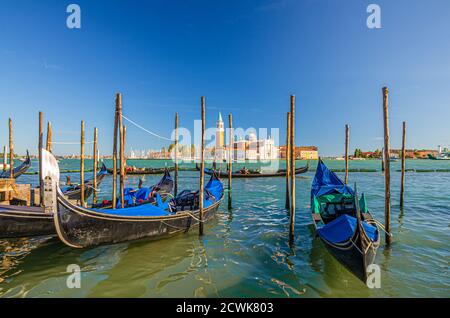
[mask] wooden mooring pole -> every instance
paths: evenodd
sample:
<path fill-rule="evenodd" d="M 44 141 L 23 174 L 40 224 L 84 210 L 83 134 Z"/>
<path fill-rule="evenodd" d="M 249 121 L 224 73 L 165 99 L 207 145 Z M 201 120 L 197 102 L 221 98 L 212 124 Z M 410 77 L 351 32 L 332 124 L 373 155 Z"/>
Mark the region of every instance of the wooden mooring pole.
<path fill-rule="evenodd" d="M 114 209 L 116 208 L 117 194 L 117 140 L 118 122 L 119 106 L 118 106 L 121 101 L 121 94 L 117 92 L 115 102 L 116 105 L 115 108 L 114 127 L 113 138 L 113 168 L 112 166 L 113 174 L 112 195 L 112 208 Z"/>
<path fill-rule="evenodd" d="M 3 172 L 5 173 L 7 169 L 7 146 L 4 146 L 3 151 Z"/>
<path fill-rule="evenodd" d="M 47 151 L 52 152 L 52 129 L 51 122 L 47 122 L 47 132 L 46 149 Z"/>
<path fill-rule="evenodd" d="M 42 158 L 43 138 L 43 113 L 39 111 L 39 131 L 38 135 L 39 137 L 38 144 L 39 150 L 38 148 L 39 166 L 39 188 L 40 206 L 43 206 L 44 193 L 42 177 L 43 162 Z"/>
<path fill-rule="evenodd" d="M 401 165 L 402 163 L 401 172 L 401 180 L 400 199 L 400 207 L 402 207 L 403 209 L 404 203 L 404 190 L 405 178 L 406 158 L 406 123 L 404 120 L 403 124 L 402 135 L 402 160 Z"/>
<path fill-rule="evenodd" d="M 385 237 L 387 246 L 391 243 L 391 239 L 390 232 L 391 232 L 390 223 L 391 195 L 390 190 L 390 146 L 389 125 L 388 102 L 388 95 L 389 95 L 387 86 L 382 88 L 383 100 L 383 111 L 384 133 L 384 158 L 385 180 L 385 227 L 386 233 Z"/>
<path fill-rule="evenodd" d="M 178 190 L 178 137 L 179 139 L 178 131 L 178 111 L 175 115 L 175 135 L 174 154 L 174 164 L 175 168 L 174 177 L 174 196 L 177 196 Z"/>
<path fill-rule="evenodd" d="M 120 198 L 121 208 L 124 208 L 125 203 L 124 200 L 124 176 L 125 172 L 124 165 L 125 162 L 124 157 L 124 131 L 122 115 L 122 100 L 120 97 L 120 101 L 118 111 L 119 129 L 120 153 L 119 163 L 120 165 Z"/>
<path fill-rule="evenodd" d="M 85 205 L 85 186 L 84 182 L 85 178 L 84 176 L 84 172 L 85 164 L 84 166 L 85 152 L 85 127 L 83 119 L 81 122 L 81 127 L 80 148 L 80 191 L 80 204 L 83 208 Z"/>
<path fill-rule="evenodd" d="M 97 146 L 98 140 L 98 130 L 95 126 L 94 131 L 93 150 L 93 186 L 94 190 L 93 195 L 93 203 L 96 204 L 97 202 L 97 180 L 98 160 L 98 144 Z"/>
<path fill-rule="evenodd" d="M 295 182 L 296 182 L 295 178 L 296 176 L 295 171 L 296 167 L 295 158 L 296 153 L 295 134 L 295 96 L 291 94 L 290 101 L 290 167 L 290 172 L 291 182 L 290 187 L 291 191 L 290 212 L 290 224 L 289 241 L 292 245 L 294 241 L 295 231 L 295 223 L 296 201 L 296 186 Z"/>
<path fill-rule="evenodd" d="M 347 123 L 345 126 L 345 184 L 348 184 L 348 180 L 349 164 L 349 152 L 348 154 L 349 146 L 349 126 Z"/>
<path fill-rule="evenodd" d="M 286 190 L 285 207 L 286 209 L 290 209 L 290 158 L 291 155 L 290 150 L 290 137 L 291 139 L 290 133 L 291 117 L 291 113 L 287 111 L 287 120 L 286 141 L 285 153 L 286 175 Z"/>
<path fill-rule="evenodd" d="M 10 167 L 9 165 L 10 174 L 10 178 L 13 179 L 14 179 L 14 152 L 13 135 L 12 120 L 13 119 L 9 118 L 9 159 Z"/>
<path fill-rule="evenodd" d="M 201 112 L 202 122 L 201 145 L 201 161 L 200 178 L 199 201 L 199 235 L 203 235 L 203 208 L 204 186 L 204 158 L 205 148 L 204 150 L 205 144 L 205 98 L 203 95 L 201 98 Z"/>
<path fill-rule="evenodd" d="M 234 154 L 234 136 L 232 119 L 232 115 L 230 112 L 229 117 L 229 131 L 230 137 L 229 150 L 228 171 L 228 209 L 231 210 L 232 208 L 232 169 Z"/>

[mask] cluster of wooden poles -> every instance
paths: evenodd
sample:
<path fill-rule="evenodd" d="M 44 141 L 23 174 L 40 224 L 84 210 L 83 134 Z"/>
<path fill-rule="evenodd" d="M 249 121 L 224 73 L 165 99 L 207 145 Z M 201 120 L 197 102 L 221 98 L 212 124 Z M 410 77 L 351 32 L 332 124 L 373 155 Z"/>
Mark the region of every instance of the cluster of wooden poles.
<path fill-rule="evenodd" d="M 85 189 L 85 125 L 84 120 L 81 121 L 80 148 L 80 184 L 79 182 L 80 190 L 80 205 L 84 207 L 86 206 Z M 94 127 L 93 152 L 93 181 L 92 185 L 94 189 L 93 196 L 93 202 L 96 203 L 97 199 L 97 185 L 98 155 L 98 128 Z M 43 147 L 43 113 L 39 111 L 39 179 L 42 180 L 41 176 L 42 164 L 42 154 L 41 150 Z M 51 153 L 53 149 L 52 132 L 52 127 L 51 122 L 47 122 L 47 134 L 46 145 L 45 149 Z M 43 190 L 40 190 L 40 202 L 43 202 Z M 43 189 L 42 182 L 40 180 L 40 189 Z"/>
<path fill-rule="evenodd" d="M 382 87 L 383 105 L 383 116 L 384 138 L 384 144 L 382 160 L 382 171 L 384 172 L 385 182 L 385 229 L 386 237 L 385 235 L 386 244 L 390 245 L 392 236 L 391 233 L 390 217 L 391 213 L 391 203 L 390 180 L 390 142 L 389 119 L 389 92 L 387 87 Z M 406 159 L 406 122 L 403 120 L 402 129 L 401 171 L 400 200 L 400 207 L 404 208 L 404 191 L 405 181 Z M 349 127 L 348 123 L 345 127 L 345 184 L 349 183 L 348 182 L 349 142 Z"/>
<path fill-rule="evenodd" d="M 122 117 L 122 95 L 118 92 L 116 95 L 116 103 L 114 125 L 113 156 L 113 169 L 112 204 L 113 208 L 117 208 L 117 164 L 117 142 L 119 138 L 119 183 L 120 205 L 123 209 L 124 205 L 124 191 L 125 169 L 125 153 L 124 153 L 126 137 L 126 128 L 123 124 Z M 200 178 L 199 201 L 199 234 L 203 235 L 203 229 L 204 207 L 203 200 L 204 194 L 205 142 L 205 128 L 206 124 L 205 113 L 205 97 L 201 96 L 201 103 L 202 130 L 201 137 L 201 163 Z M 176 197 L 178 190 L 178 144 L 179 140 L 178 123 L 178 112 L 175 115 L 175 127 L 174 154 L 175 152 L 174 164 L 175 168 L 174 175 L 174 194 Z M 229 206 L 231 209 L 231 172 L 229 175 Z M 232 124 L 231 121 L 231 113 L 230 116 L 230 128 Z M 231 163 L 230 165 L 230 173 L 231 171 Z"/>

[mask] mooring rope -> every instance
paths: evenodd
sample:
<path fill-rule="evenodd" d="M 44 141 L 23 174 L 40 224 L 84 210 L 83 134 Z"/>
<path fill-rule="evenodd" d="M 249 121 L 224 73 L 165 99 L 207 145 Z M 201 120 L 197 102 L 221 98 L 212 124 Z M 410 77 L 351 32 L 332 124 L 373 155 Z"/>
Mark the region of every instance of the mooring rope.
<path fill-rule="evenodd" d="M 134 121 L 128 118 L 122 114 L 122 118 L 126 120 L 138 128 L 158 138 L 169 141 L 175 141 L 173 140 L 165 137 L 155 133 L 143 127 Z"/>
<path fill-rule="evenodd" d="M 382 223 L 377 220 L 373 218 L 372 221 L 374 221 L 381 229 L 381 230 L 391 237 L 393 237 L 393 234 L 387 231 Z"/>

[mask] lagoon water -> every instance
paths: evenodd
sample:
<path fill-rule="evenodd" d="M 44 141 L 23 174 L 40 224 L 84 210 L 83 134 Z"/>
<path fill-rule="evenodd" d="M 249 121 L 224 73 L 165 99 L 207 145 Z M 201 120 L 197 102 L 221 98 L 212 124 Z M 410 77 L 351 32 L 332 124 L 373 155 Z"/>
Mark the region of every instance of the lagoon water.
<path fill-rule="evenodd" d="M 381 268 L 381 289 L 369 289 L 334 259 L 326 250 L 320 240 L 314 237 L 309 210 L 309 196 L 314 170 L 297 177 L 297 210 L 295 247 L 288 246 L 288 214 L 284 207 L 286 178 L 233 179 L 233 210 L 228 212 L 226 198 L 215 219 L 205 226 L 205 236 L 199 237 L 196 230 L 168 239 L 150 242 L 144 240 L 79 250 L 67 247 L 56 238 L 36 238 L 12 240 L 0 240 L 0 297 L 425 297 L 450 297 L 449 261 L 450 257 L 450 172 L 407 172 L 406 177 L 405 207 L 402 212 L 399 207 L 400 162 L 392 163 L 392 212 L 393 244 L 389 249 L 382 244 L 375 261 Z M 384 217 L 384 179 L 382 172 L 350 172 L 349 183 L 357 182 L 359 191 L 364 192 L 373 215 L 383 223 Z M 407 160 L 407 169 L 450 169 L 450 161 Z M 78 264 L 81 269 L 81 289 L 70 289 L 65 285 L 68 275 L 66 271 L 68 264 Z M 179 189 L 196 189 L 198 185 L 198 171 L 180 171 Z M 350 161 L 350 169 L 380 169 L 380 160 Z M 109 198 L 112 179 L 109 175 L 100 187 L 100 197 Z M 165 161 L 129 161 L 128 165 L 164 167 Z M 79 168 L 78 160 L 62 160 L 60 166 L 61 171 Z M 24 175 L 17 181 L 36 184 L 38 175 Z M 344 161 L 325 161 L 332 168 L 343 169 Z M 126 185 L 137 186 L 138 176 L 127 176 Z M 144 184 L 150 186 L 161 176 L 145 176 Z M 78 180 L 78 173 L 70 173 L 73 183 Z M 315 168 L 316 162 L 312 161 L 310 167 Z M 297 167 L 306 164 L 299 161 Z M 62 181 L 67 173 L 62 173 Z"/>

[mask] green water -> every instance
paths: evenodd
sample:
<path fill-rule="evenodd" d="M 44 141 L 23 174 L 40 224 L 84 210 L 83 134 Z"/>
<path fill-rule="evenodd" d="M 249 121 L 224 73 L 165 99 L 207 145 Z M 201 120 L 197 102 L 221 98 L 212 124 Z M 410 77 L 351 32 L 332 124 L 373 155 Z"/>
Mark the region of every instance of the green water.
<path fill-rule="evenodd" d="M 195 231 L 169 239 L 153 242 L 141 241 L 77 250 L 67 247 L 57 239 L 41 238 L 0 241 L 0 297 L 7 297 L 356 297 L 450 297 L 449 255 L 450 173 L 424 173 L 410 172 L 406 174 L 405 209 L 401 211 L 398 205 L 400 173 L 396 172 L 400 167 L 400 162 L 392 164 L 392 213 L 393 243 L 390 248 L 380 247 L 376 260 L 381 269 L 381 289 L 369 289 L 336 261 L 313 234 L 309 211 L 309 193 L 314 171 L 297 177 L 297 210 L 295 247 L 288 246 L 288 214 L 284 208 L 285 178 L 233 179 L 233 210 L 228 212 L 226 199 L 214 220 L 205 226 L 205 235 L 200 239 Z M 357 182 L 359 190 L 365 192 L 371 210 L 376 218 L 383 221 L 384 201 L 384 179 L 381 172 L 359 172 L 350 174 L 350 183 Z M 80 289 L 67 289 L 66 284 L 68 264 L 78 264 L 82 271 Z M 407 168 L 422 169 L 450 169 L 450 162 L 422 160 L 407 161 Z M 198 185 L 198 172 L 181 171 L 179 188 L 195 189 Z M 350 161 L 350 168 L 380 170 L 380 161 Z M 130 165 L 164 167 L 164 161 L 129 161 Z M 61 170 L 78 169 L 78 160 L 65 160 L 60 162 Z M 109 197 L 112 177 L 108 176 L 101 186 L 101 196 Z M 25 175 L 18 181 L 36 183 L 37 175 Z M 331 168 L 343 169 L 343 161 L 326 161 Z M 151 186 L 160 176 L 146 176 L 144 183 Z M 139 177 L 128 176 L 126 184 L 136 186 Z M 71 173 L 72 181 L 79 178 L 76 173 Z M 316 162 L 311 162 L 311 167 L 315 168 Z M 255 164 L 245 164 L 252 169 Z"/>

